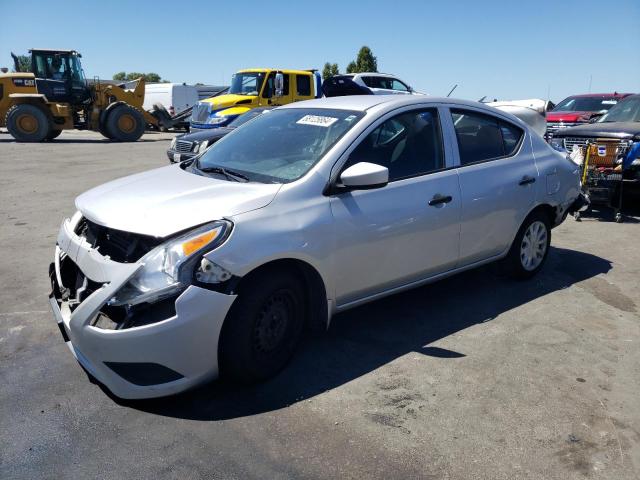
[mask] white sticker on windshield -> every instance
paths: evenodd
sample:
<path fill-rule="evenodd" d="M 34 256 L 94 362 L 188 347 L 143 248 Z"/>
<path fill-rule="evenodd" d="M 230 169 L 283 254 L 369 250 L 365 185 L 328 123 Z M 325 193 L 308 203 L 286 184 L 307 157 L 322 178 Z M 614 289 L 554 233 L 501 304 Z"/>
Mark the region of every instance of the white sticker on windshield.
<path fill-rule="evenodd" d="M 338 120 L 338 118 L 332 117 L 313 115 L 306 115 L 300 119 L 295 123 L 299 124 L 308 125 L 312 125 L 324 127 L 329 127 Z"/>
<path fill-rule="evenodd" d="M 603 100 L 601 103 L 604 105 L 614 105 L 618 103 L 617 100 Z"/>

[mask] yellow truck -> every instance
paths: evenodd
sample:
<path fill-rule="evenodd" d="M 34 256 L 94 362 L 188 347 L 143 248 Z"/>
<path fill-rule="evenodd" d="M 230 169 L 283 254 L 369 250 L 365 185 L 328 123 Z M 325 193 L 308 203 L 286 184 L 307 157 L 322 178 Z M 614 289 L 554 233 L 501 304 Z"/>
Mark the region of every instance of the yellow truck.
<path fill-rule="evenodd" d="M 294 70 L 262 68 L 240 70 L 233 75 L 229 91 L 225 94 L 203 100 L 193 107 L 190 125 L 192 130 L 208 129 L 224 126 L 240 115 L 253 108 L 259 107 L 284 105 L 288 103 L 322 97 L 322 80 L 320 74 L 314 70 Z"/>

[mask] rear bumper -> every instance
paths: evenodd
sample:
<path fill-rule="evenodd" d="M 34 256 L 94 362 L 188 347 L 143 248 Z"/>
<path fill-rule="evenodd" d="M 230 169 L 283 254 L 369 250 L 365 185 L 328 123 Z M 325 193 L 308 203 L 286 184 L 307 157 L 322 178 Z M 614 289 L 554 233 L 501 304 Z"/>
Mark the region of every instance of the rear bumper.
<path fill-rule="evenodd" d="M 77 361 L 98 381 L 119 398 L 134 399 L 158 397 L 178 393 L 216 377 L 218 373 L 218 342 L 223 320 L 236 297 L 193 286 L 187 287 L 175 300 L 175 314 L 166 318 L 159 318 L 143 326 L 111 330 L 92 325 L 103 306 L 128 280 L 141 265 L 135 264 L 120 264 L 100 255 L 89 247 L 83 239 L 75 235 L 67 219 L 61 227 L 51 275 L 52 291 L 49 300 L 54 316 L 64 340 Z M 78 304 L 63 297 L 59 264 L 61 259 L 73 261 L 84 275 L 92 281 L 103 284 Z"/>
<path fill-rule="evenodd" d="M 589 197 L 582 192 L 580 192 L 578 196 L 568 208 L 567 211 L 571 214 L 582 211 L 584 211 L 589 208 L 590 202 Z"/>

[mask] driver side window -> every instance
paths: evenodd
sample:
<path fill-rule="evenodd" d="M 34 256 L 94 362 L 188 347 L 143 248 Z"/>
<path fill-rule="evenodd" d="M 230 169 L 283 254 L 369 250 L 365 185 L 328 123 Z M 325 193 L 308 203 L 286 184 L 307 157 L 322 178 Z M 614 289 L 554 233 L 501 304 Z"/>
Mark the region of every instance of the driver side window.
<path fill-rule="evenodd" d="M 444 168 L 444 158 L 441 132 L 437 109 L 433 108 L 402 113 L 382 123 L 361 142 L 352 152 L 343 169 L 360 162 L 368 162 L 388 167 L 390 182 L 425 174 Z"/>
<path fill-rule="evenodd" d="M 275 82 L 275 78 L 276 72 L 271 72 L 266 80 L 266 84 L 263 91 L 262 96 L 264 98 L 272 98 L 275 92 L 274 89 Z M 289 93 L 289 74 L 283 74 L 283 90 L 282 95 L 286 97 Z"/>

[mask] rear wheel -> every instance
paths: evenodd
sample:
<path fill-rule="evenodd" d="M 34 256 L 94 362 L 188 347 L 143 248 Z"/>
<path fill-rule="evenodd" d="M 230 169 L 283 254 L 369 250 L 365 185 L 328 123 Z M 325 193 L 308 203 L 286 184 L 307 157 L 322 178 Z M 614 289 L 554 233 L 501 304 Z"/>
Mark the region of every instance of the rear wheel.
<path fill-rule="evenodd" d="M 532 277 L 540 271 L 547 257 L 551 239 L 551 231 L 549 217 L 542 212 L 538 211 L 529 215 L 523 223 L 519 231 L 505 260 L 506 265 L 509 272 L 513 277 L 520 279 L 527 279 Z"/>
<path fill-rule="evenodd" d="M 49 119 L 44 111 L 40 108 L 34 105 L 28 104 L 19 104 L 10 108 L 6 116 L 5 124 L 10 134 L 19 142 L 40 142 L 46 139 L 50 132 L 51 128 Z"/>
<path fill-rule="evenodd" d="M 135 109 L 127 105 L 119 105 L 109 112 L 106 120 L 104 129 L 108 137 L 118 141 L 129 142 L 138 140 L 144 132 L 145 128 L 145 124 L 144 119 L 140 113 Z"/>
<path fill-rule="evenodd" d="M 304 293 L 300 280 L 290 273 L 270 270 L 257 275 L 243 284 L 237 300 L 228 315 L 223 328 L 220 345 L 220 355 L 221 373 L 226 378 L 242 382 L 253 382 L 266 379 L 273 376 L 283 368 L 291 358 L 300 339 L 304 323 Z"/>

